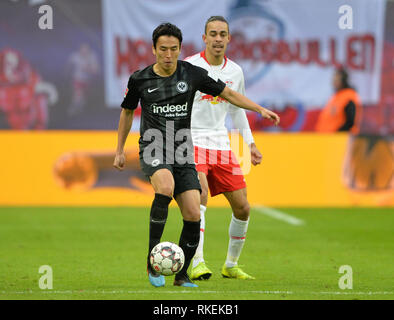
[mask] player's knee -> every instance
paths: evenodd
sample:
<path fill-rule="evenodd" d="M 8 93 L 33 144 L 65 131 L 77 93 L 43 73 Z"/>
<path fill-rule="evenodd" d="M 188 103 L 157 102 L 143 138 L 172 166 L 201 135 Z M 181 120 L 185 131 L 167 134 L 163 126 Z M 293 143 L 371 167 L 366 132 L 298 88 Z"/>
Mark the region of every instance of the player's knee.
<path fill-rule="evenodd" d="M 206 206 L 206 205 L 208 201 L 208 189 L 203 187 L 202 186 L 201 196 L 200 194 L 201 200 L 201 204 L 205 206 Z"/>
<path fill-rule="evenodd" d="M 159 193 L 165 195 L 172 198 L 174 189 L 171 185 L 161 185 L 156 188 L 158 189 L 154 191 L 157 193 Z"/>
<path fill-rule="evenodd" d="M 237 219 L 245 221 L 248 220 L 250 212 L 250 206 L 248 202 L 245 202 L 234 210 L 234 215 Z"/>
<path fill-rule="evenodd" d="M 191 213 L 190 220 L 193 221 L 200 221 L 200 210 L 198 209 L 199 210 L 195 210 Z"/>
<path fill-rule="evenodd" d="M 195 207 L 197 208 L 187 208 L 183 214 L 183 218 L 186 220 L 191 221 L 199 221 L 200 219 L 200 212 L 199 207 Z"/>

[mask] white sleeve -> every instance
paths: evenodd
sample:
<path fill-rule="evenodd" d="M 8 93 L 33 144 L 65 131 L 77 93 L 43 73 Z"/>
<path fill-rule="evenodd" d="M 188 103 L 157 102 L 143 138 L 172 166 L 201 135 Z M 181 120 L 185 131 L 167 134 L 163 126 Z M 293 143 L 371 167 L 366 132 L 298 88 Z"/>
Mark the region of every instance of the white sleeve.
<path fill-rule="evenodd" d="M 245 110 L 237 107 L 231 106 L 231 109 L 235 109 L 230 111 L 230 113 L 234 127 L 239 130 L 245 142 L 249 145 L 254 142 L 253 136 L 251 131 L 250 128 L 248 120 L 246 116 Z"/>
<path fill-rule="evenodd" d="M 229 105 L 229 113 L 232 119 L 233 124 L 235 128 L 239 130 L 245 142 L 249 145 L 254 142 L 253 136 L 252 134 L 246 114 L 245 110 L 241 108 L 237 107 L 233 105 Z M 240 83 L 240 86 L 237 91 L 242 94 L 245 95 L 244 77 L 242 72 L 241 76 L 242 76 Z"/>

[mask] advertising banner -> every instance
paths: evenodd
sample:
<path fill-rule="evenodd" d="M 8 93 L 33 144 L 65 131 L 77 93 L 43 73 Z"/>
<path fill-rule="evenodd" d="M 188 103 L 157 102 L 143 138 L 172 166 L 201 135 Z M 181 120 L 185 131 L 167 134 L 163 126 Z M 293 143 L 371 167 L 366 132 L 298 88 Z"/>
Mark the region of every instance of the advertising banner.
<path fill-rule="evenodd" d="M 263 105 L 269 106 L 283 116 L 282 125 L 289 131 L 302 131 L 311 112 L 318 110 L 324 106 L 333 92 L 331 83 L 334 69 L 341 65 L 346 67 L 351 76 L 351 82 L 357 89 L 364 104 L 378 103 L 380 96 L 380 82 L 384 24 L 385 0 L 366 0 L 350 1 L 344 8 L 341 0 L 324 1 L 308 0 L 294 1 L 288 0 L 264 1 L 242 0 L 231 1 L 219 0 L 213 2 L 209 0 L 193 1 L 156 0 L 144 1 L 103 0 L 103 24 L 105 59 L 105 98 L 108 105 L 117 107 L 121 102 L 128 78 L 131 73 L 154 62 L 151 37 L 153 29 L 161 22 L 168 21 L 174 23 L 182 30 L 184 37 L 182 58 L 202 50 L 203 46 L 202 36 L 205 22 L 211 15 L 223 15 L 228 19 L 232 36 L 227 55 L 243 67 L 246 83 L 246 92 L 249 98 Z"/>
<path fill-rule="evenodd" d="M 256 144 L 262 146 L 263 162 L 257 166 L 251 166 L 247 146 L 242 144 L 239 137 L 233 136 L 232 143 L 244 174 L 248 189 L 248 200 L 252 206 L 293 207 L 394 206 L 393 178 L 394 166 L 393 151 L 394 145 L 392 140 L 367 137 L 350 138 L 345 134 L 330 135 L 302 134 L 288 134 L 274 135 L 266 133 L 256 133 L 255 138 Z M 121 172 L 112 167 L 117 136 L 116 132 L 100 131 L 74 132 L 0 132 L 0 140 L 8 155 L 0 159 L 0 205 L 8 205 L 97 206 L 150 206 L 154 196 L 153 189 L 140 169 L 138 150 L 138 134 L 130 134 L 125 149 L 127 161 L 125 170 Z M 208 200 L 210 206 L 228 206 L 227 200 L 222 194 Z M 174 200 L 171 205 L 177 206 Z"/>
<path fill-rule="evenodd" d="M 394 24 L 392 3 L 384 0 L 350 0 L 345 3 L 341 0 L 216 0 L 192 0 L 188 1 L 168 0 L 86 0 L 18 1 L 6 0 L 0 2 L 0 129 L 21 130 L 65 129 L 70 130 L 115 130 L 119 116 L 119 105 L 124 95 L 127 80 L 131 73 L 154 62 L 151 36 L 154 29 L 159 23 L 168 21 L 180 26 L 184 37 L 181 60 L 204 49 L 202 38 L 205 22 L 211 15 L 223 15 L 229 22 L 232 37 L 226 55 L 242 67 L 245 75 L 247 97 L 277 112 L 281 118 L 280 127 L 274 127 L 253 113 L 247 113 L 252 130 L 297 132 L 302 131 L 314 131 L 317 117 L 333 92 L 332 79 L 334 68 L 343 65 L 350 73 L 350 82 L 358 92 L 365 110 L 361 132 L 384 134 L 393 132 L 391 117 L 393 84 L 392 78 L 393 70 L 391 58 L 393 51 L 392 31 Z M 53 29 L 41 29 L 39 22 L 44 16 L 41 6 L 50 6 L 53 18 Z M 138 120 L 131 130 L 138 131 Z"/>

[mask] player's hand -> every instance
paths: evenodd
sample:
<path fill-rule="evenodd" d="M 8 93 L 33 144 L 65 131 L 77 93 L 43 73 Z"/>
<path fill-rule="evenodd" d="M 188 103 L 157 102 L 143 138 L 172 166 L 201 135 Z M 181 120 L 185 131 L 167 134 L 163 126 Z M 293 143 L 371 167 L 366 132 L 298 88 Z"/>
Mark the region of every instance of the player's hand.
<path fill-rule="evenodd" d="M 275 113 L 265 108 L 263 108 L 260 110 L 260 114 L 265 118 L 268 119 L 273 122 L 276 126 L 278 125 L 280 121 L 280 117 Z"/>
<path fill-rule="evenodd" d="M 253 142 L 250 146 L 251 158 L 251 163 L 255 166 L 261 163 L 262 159 L 262 155 L 261 154 L 254 143 Z"/>
<path fill-rule="evenodd" d="M 121 170 L 123 170 L 125 165 L 125 156 L 124 152 L 120 153 L 116 153 L 113 165 L 116 169 Z"/>

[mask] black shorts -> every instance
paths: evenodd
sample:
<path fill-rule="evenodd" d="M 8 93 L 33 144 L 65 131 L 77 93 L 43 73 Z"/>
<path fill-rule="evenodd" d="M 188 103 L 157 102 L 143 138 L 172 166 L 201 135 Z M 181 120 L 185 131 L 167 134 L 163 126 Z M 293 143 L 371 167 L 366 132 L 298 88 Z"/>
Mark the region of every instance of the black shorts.
<path fill-rule="evenodd" d="M 172 173 L 175 184 L 173 197 L 186 191 L 195 189 L 201 191 L 201 186 L 199 181 L 198 174 L 194 166 L 189 165 L 187 166 L 175 166 L 167 164 L 159 164 L 155 166 L 151 166 L 140 159 L 140 165 L 143 172 L 149 180 L 152 175 L 159 169 L 168 169 Z"/>

